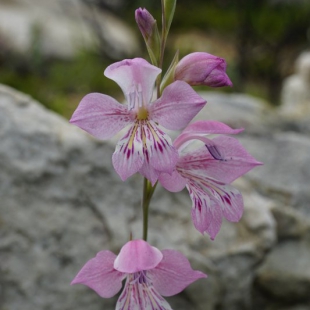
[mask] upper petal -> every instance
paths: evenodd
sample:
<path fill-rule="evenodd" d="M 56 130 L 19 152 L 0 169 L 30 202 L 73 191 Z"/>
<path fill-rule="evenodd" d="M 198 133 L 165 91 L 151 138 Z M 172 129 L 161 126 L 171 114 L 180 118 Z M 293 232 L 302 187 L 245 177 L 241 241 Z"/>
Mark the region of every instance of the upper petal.
<path fill-rule="evenodd" d="M 113 296 L 121 289 L 122 285 L 122 281 L 125 276 L 120 272 L 114 269 L 113 265 L 116 255 L 109 251 L 101 251 L 95 257 L 91 259 L 85 264 L 70 284 L 83 284 L 89 287 L 95 291 L 99 295 L 104 298 L 109 298 Z"/>
<path fill-rule="evenodd" d="M 121 272 L 128 273 L 134 273 L 139 271 L 148 270 L 156 267 L 162 259 L 163 256 L 160 250 L 150 245 L 144 240 L 133 240 L 126 243 L 122 248 L 119 254 L 116 258 L 114 262 L 114 268 Z"/>
<path fill-rule="evenodd" d="M 174 143 L 173 143 L 175 147 L 179 149 L 184 143 L 189 141 L 190 140 L 195 139 L 195 136 L 202 136 L 210 134 L 236 134 L 244 130 L 242 129 L 233 129 L 226 125 L 226 124 L 216 121 L 196 121 L 185 128 L 179 136 L 175 139 Z"/>
<path fill-rule="evenodd" d="M 232 137 L 224 136 L 219 136 L 212 139 L 212 140 L 220 151 L 222 158 L 221 160 L 215 159 L 210 153 L 208 149 L 204 146 L 196 150 L 188 152 L 179 158 L 178 165 L 184 169 L 189 170 L 200 170 L 200 173 L 205 175 L 205 177 L 209 177 L 225 183 L 230 183 L 255 167 L 262 164 L 259 162 L 248 153 L 238 140 Z"/>
<path fill-rule="evenodd" d="M 208 276 L 200 271 L 196 271 L 192 269 L 189 262 L 186 257 L 179 252 L 174 250 L 163 250 L 163 259 L 155 269 L 149 271 L 154 286 L 161 295 L 166 296 L 171 296 L 177 294 L 183 290 L 189 285 L 195 281 L 200 278 L 205 278 Z"/>
<path fill-rule="evenodd" d="M 161 97 L 149 106 L 149 114 L 151 119 L 168 129 L 174 130 L 178 130 L 184 128 L 203 107 L 207 102 L 201 97 L 186 83 L 182 81 L 176 81 L 165 88 Z"/>
<path fill-rule="evenodd" d="M 96 93 L 92 93 L 85 96 L 80 103 L 70 119 L 70 123 L 74 124 L 96 137 L 102 139 L 110 138 L 122 129 L 128 124 L 132 122 L 132 118 L 127 108 L 119 103 L 111 97 L 103 94 Z"/>
<path fill-rule="evenodd" d="M 162 70 L 150 64 L 145 60 L 141 58 L 135 58 L 133 59 L 126 59 L 122 61 L 113 64 L 107 67 L 104 73 L 105 76 L 115 81 L 122 89 L 126 97 L 127 101 L 129 101 L 128 94 L 132 92 L 133 88 L 138 88 L 139 84 L 142 91 L 144 102 L 147 103 L 151 100 L 153 92 L 154 85 L 157 77 Z"/>

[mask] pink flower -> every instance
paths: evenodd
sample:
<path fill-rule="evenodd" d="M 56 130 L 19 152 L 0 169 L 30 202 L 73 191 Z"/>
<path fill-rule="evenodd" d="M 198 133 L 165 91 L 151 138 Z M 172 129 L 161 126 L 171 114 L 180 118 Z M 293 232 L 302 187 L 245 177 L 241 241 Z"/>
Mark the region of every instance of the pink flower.
<path fill-rule="evenodd" d="M 205 137 L 205 135 L 212 134 L 238 134 L 242 129 L 233 129 L 222 123 L 214 121 L 198 121 L 188 126 L 179 136 L 174 142 L 174 146 L 179 150 L 180 156 L 176 166 L 176 170 L 170 175 L 166 173 L 159 174 L 159 182 L 168 190 L 174 192 L 180 191 L 186 186 L 189 192 L 192 202 L 192 209 L 191 214 L 195 228 L 203 234 L 208 233 L 213 241 L 220 229 L 223 215 L 229 221 L 234 222 L 238 222 L 242 216 L 243 210 L 243 200 L 239 191 L 229 184 L 230 183 L 256 166 L 261 164 L 250 155 L 235 138 L 221 135 L 216 137 L 212 140 Z M 195 150 L 191 150 L 181 154 L 191 140 L 201 140 L 205 145 Z"/>
<path fill-rule="evenodd" d="M 212 87 L 232 86 L 232 83 L 226 73 L 226 63 L 224 59 L 207 53 L 200 52 L 196 52 L 188 55 L 181 59 L 177 65 L 175 69 L 175 80 L 181 80 L 186 82 L 191 85 L 206 85 Z"/>
<path fill-rule="evenodd" d="M 177 294 L 190 284 L 198 279 L 208 277 L 203 273 L 192 269 L 187 259 L 179 252 L 172 250 L 165 250 L 161 251 L 142 240 L 133 240 L 125 244 L 122 248 L 118 256 L 109 251 L 101 251 L 84 265 L 71 284 L 83 284 L 91 288 L 99 295 L 104 298 L 108 298 L 114 296 L 121 290 L 122 284 L 122 280 L 127 279 L 124 288 L 117 302 L 116 309 L 119 310 L 139 309 L 144 310 L 171 310 L 170 306 L 162 296 L 171 296 Z"/>
<path fill-rule="evenodd" d="M 108 139 L 125 127 L 131 125 L 128 130 L 118 143 L 112 158 L 114 168 L 123 181 L 138 171 L 155 183 L 158 176 L 157 171 L 170 173 L 174 170 L 178 155 L 172 144 L 170 137 L 159 128 L 158 124 L 172 130 L 178 130 L 185 127 L 207 102 L 183 81 L 177 81 L 168 86 L 163 92 L 162 97 L 151 103 L 155 81 L 161 70 L 140 58 L 130 60 L 124 60 L 113 64 L 106 68 L 104 75 L 119 84 L 125 95 L 128 105 L 121 104 L 111 97 L 103 94 L 93 93 L 86 95 L 82 100 L 71 118 L 70 122 L 78 126 L 99 139 Z"/>

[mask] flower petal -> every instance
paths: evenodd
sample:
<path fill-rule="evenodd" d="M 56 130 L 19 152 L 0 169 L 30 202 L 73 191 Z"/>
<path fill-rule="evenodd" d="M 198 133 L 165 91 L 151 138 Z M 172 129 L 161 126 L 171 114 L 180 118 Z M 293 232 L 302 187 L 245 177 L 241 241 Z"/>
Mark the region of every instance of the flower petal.
<path fill-rule="evenodd" d="M 165 133 L 152 121 L 149 121 L 144 123 L 142 127 L 142 133 L 143 131 L 142 139 L 144 142 L 146 152 L 144 154 L 146 163 L 151 165 L 154 169 L 160 172 L 164 172 L 171 173 L 175 168 L 178 158 L 178 154 L 177 150 L 173 146 L 170 137 Z"/>
<path fill-rule="evenodd" d="M 103 94 L 95 93 L 91 93 L 84 97 L 70 119 L 70 123 L 74 124 L 87 132 L 100 139 L 106 139 L 111 137 L 133 121 L 131 116 L 128 111 L 127 107 L 119 103 L 111 97 Z"/>
<path fill-rule="evenodd" d="M 95 291 L 99 295 L 104 298 L 109 298 L 115 295 L 121 289 L 122 285 L 122 280 L 124 279 L 125 275 L 117 271 L 113 268 L 113 264 L 116 257 L 116 255 L 109 251 L 100 251 L 95 257 L 91 259 L 85 264 L 71 283 L 71 285 L 76 284 L 83 284 L 89 287 Z"/>
<path fill-rule="evenodd" d="M 157 266 L 162 259 L 163 255 L 158 249 L 150 245 L 144 240 L 133 240 L 126 243 L 122 248 L 119 254 L 116 258 L 114 262 L 114 268 L 120 272 L 129 273 L 134 273 L 139 271 L 148 270 L 153 268 Z"/>
<path fill-rule="evenodd" d="M 171 192 L 177 192 L 181 191 L 186 185 L 187 181 L 184 177 L 183 179 L 182 175 L 176 170 L 172 172 L 172 174 L 165 173 L 161 173 L 159 176 L 159 181 L 164 188 Z"/>
<path fill-rule="evenodd" d="M 158 174 L 155 170 L 162 173 L 162 171 L 170 173 L 174 170 L 178 159 L 178 152 L 173 146 L 170 137 L 158 128 L 156 124 L 153 121 L 141 120 L 135 123 L 121 140 L 117 144 L 116 149 L 112 157 L 113 165 L 116 171 L 120 176 L 122 180 L 126 180 L 127 178 L 140 170 L 141 174 L 149 176 L 152 183 L 157 181 Z M 150 173 L 145 172 L 147 169 L 151 169 Z"/>
<path fill-rule="evenodd" d="M 144 159 L 143 150 L 143 144 L 141 138 L 141 126 L 136 122 L 123 137 L 119 141 L 116 146 L 115 152 L 114 152 L 112 157 L 112 161 L 114 168 L 124 182 L 128 177 L 139 171 L 143 164 Z"/>
<path fill-rule="evenodd" d="M 189 262 L 186 257 L 179 252 L 174 250 L 163 250 L 163 259 L 155 269 L 149 271 L 150 276 L 153 282 L 154 286 L 159 293 L 164 296 L 171 296 L 177 294 L 183 290 L 189 285 L 198 279 L 208 277 L 203 273 L 192 269 Z"/>
<path fill-rule="evenodd" d="M 152 186 L 154 186 L 158 179 L 160 172 L 150 165 L 145 161 L 140 170 L 139 169 L 139 173 L 149 180 L 151 182 Z M 146 151 L 147 153 L 147 150 Z"/>
<path fill-rule="evenodd" d="M 157 77 L 162 70 L 150 64 L 145 60 L 141 58 L 135 58 L 133 59 L 127 59 L 113 64 L 107 67 L 104 73 L 105 76 L 113 80 L 120 86 L 124 93 L 128 102 L 130 101 L 128 94 L 132 92 L 133 88 L 141 88 L 143 97 L 145 103 L 149 103 L 152 97 L 154 85 Z M 140 87 L 137 86 L 140 85 Z"/>
<path fill-rule="evenodd" d="M 189 181 L 189 183 L 187 186 L 192 202 L 192 207 L 191 214 L 193 223 L 195 227 L 200 233 L 204 234 L 207 230 L 211 223 L 217 216 L 216 210 L 211 210 L 211 201 L 209 195 L 197 184 L 193 181 Z M 220 213 L 220 219 L 222 216 Z"/>
<path fill-rule="evenodd" d="M 141 273 L 132 274 L 128 276 L 124 289 L 119 298 L 116 305 L 116 310 L 173 310 L 164 298 L 158 293 L 148 278 L 145 274 L 141 272 Z"/>
<path fill-rule="evenodd" d="M 196 150 L 188 152 L 180 157 L 178 162 L 178 166 L 186 170 L 200 170 L 200 173 L 205 175 L 205 177 L 209 177 L 225 183 L 230 183 L 255 167 L 262 164 L 250 155 L 244 148 L 236 138 L 225 136 L 219 136 L 212 139 L 212 140 L 221 153 L 221 160 L 215 159 L 205 145 Z"/>
<path fill-rule="evenodd" d="M 187 142 L 192 139 L 195 139 L 195 136 L 202 136 L 210 134 L 236 134 L 244 130 L 242 129 L 233 129 L 223 123 L 215 121 L 197 121 L 187 126 L 182 132 L 175 140 L 173 144 L 176 148 L 180 149 L 181 146 L 186 142 Z"/>
<path fill-rule="evenodd" d="M 203 233 L 208 233 L 213 241 L 219 231 L 221 226 L 223 216 L 228 220 L 234 222 L 238 222 L 242 216 L 243 210 L 243 200 L 239 191 L 230 185 L 227 185 L 210 178 L 205 177 L 199 173 L 201 171 L 191 171 L 192 179 L 188 185 L 188 189 L 193 203 L 192 208 L 192 219 L 196 229 Z"/>
<path fill-rule="evenodd" d="M 208 234 L 210 236 L 211 240 L 214 240 L 216 236 L 219 232 L 222 224 L 222 213 L 220 208 L 214 198 L 212 196 L 210 200 L 211 204 L 210 209 L 212 212 L 212 220 L 210 224 L 204 233 Z"/>
<path fill-rule="evenodd" d="M 243 212 L 244 207 L 243 204 L 243 199 L 241 193 L 237 189 L 230 185 L 223 184 L 210 180 L 204 184 L 209 187 L 210 192 L 214 199 L 216 204 L 221 208 L 223 216 L 229 221 L 233 222 L 237 222 L 241 219 Z"/>
<path fill-rule="evenodd" d="M 186 83 L 182 81 L 176 81 L 165 88 L 165 89 L 161 97 L 149 106 L 149 114 L 150 118 L 164 127 L 171 130 L 178 130 L 184 128 L 203 107 L 207 102 L 201 97 Z"/>

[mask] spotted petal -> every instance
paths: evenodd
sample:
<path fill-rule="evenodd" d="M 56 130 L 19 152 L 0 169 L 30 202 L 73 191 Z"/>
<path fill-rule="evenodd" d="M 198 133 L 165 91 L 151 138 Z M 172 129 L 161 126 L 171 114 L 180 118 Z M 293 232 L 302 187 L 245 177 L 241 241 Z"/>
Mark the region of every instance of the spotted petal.
<path fill-rule="evenodd" d="M 204 176 L 199 173 L 202 171 L 191 171 L 192 179 L 187 186 L 193 203 L 192 208 L 192 219 L 196 229 L 203 233 L 208 233 L 213 240 L 221 228 L 222 218 L 223 215 L 228 220 L 232 222 L 238 222 L 242 216 L 243 210 L 243 201 L 242 196 L 239 191 L 230 185 L 225 184 Z"/>
<path fill-rule="evenodd" d="M 169 136 L 165 133 L 156 125 L 154 121 L 149 121 L 144 123 L 143 128 L 143 139 L 145 147 L 147 151 L 145 158 L 146 162 L 150 164 L 153 168 L 161 172 L 165 172 L 170 173 L 174 170 L 178 159 L 178 154 L 177 150 L 173 147 L 172 142 Z"/>
<path fill-rule="evenodd" d="M 146 104 L 151 100 L 156 79 L 158 75 L 162 70 L 150 64 L 145 60 L 141 58 L 136 58 L 134 59 L 127 59 L 113 64 L 107 67 L 104 73 L 106 77 L 107 77 L 113 80 L 120 86 L 124 93 L 128 103 L 130 100 L 127 95 L 132 92 L 133 88 L 141 89 L 143 95 L 143 99 Z"/>
<path fill-rule="evenodd" d="M 172 144 L 170 137 L 158 128 L 156 124 L 152 121 L 142 120 L 136 122 L 118 143 L 112 158 L 113 165 L 116 171 L 120 176 L 122 180 L 126 180 L 130 176 L 139 171 L 144 175 L 149 166 L 154 170 L 154 173 L 149 174 L 153 177 L 149 180 L 153 183 L 156 182 L 158 174 L 155 170 L 170 173 L 174 170 L 178 159 L 178 153 Z"/>
<path fill-rule="evenodd" d="M 119 298 L 116 305 L 116 310 L 172 310 L 172 309 L 165 299 L 159 294 L 152 284 L 146 273 L 140 273 L 132 274 L 128 275 L 127 281 L 126 281 L 124 289 Z"/>
<path fill-rule="evenodd" d="M 189 285 L 198 279 L 208 277 L 203 273 L 192 269 L 189 262 L 186 257 L 179 252 L 174 250 L 163 250 L 163 259 L 158 266 L 154 269 L 149 271 L 154 286 L 161 295 L 166 296 L 171 296 L 179 293 L 183 290 Z"/>
<path fill-rule="evenodd" d="M 81 101 L 71 118 L 70 122 L 96 137 L 100 139 L 106 139 L 111 137 L 133 121 L 132 117 L 129 113 L 127 107 L 119 103 L 111 97 L 103 94 L 96 93 L 92 93 L 85 96 Z"/>
<path fill-rule="evenodd" d="M 206 101 L 201 97 L 186 83 L 182 81 L 176 81 L 167 87 L 166 87 L 161 97 L 156 101 L 149 106 L 149 112 L 150 118 L 157 122 L 164 127 L 171 130 L 179 130 L 183 128 L 188 125 L 188 124 L 199 111 L 203 108 L 206 103 Z"/>
<path fill-rule="evenodd" d="M 99 295 L 104 298 L 109 298 L 113 296 L 120 291 L 122 285 L 122 281 L 126 275 L 120 272 L 115 270 L 113 266 L 116 255 L 109 251 L 101 251 L 95 257 L 91 259 L 85 264 L 77 275 L 71 283 L 71 284 L 83 284 L 89 287 L 95 291 Z"/>
<path fill-rule="evenodd" d="M 139 124 L 135 123 L 117 144 L 115 151 L 112 157 L 112 162 L 115 170 L 120 176 L 123 181 L 132 175 L 139 171 L 143 164 L 144 159 L 143 150 L 142 136 L 141 131 L 141 127 Z"/>

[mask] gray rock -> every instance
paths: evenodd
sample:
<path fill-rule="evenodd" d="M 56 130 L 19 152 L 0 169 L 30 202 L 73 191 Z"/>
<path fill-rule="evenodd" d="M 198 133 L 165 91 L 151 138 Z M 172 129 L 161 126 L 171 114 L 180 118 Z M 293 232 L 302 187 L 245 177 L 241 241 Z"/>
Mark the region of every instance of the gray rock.
<path fill-rule="evenodd" d="M 279 244 L 268 254 L 264 263 L 259 269 L 257 273 L 257 282 L 259 286 L 270 294 L 284 301 L 302 301 L 306 300 L 310 301 L 309 291 L 310 289 L 310 246 L 309 241 L 303 240 L 288 240 Z"/>
<path fill-rule="evenodd" d="M 297 210 L 302 214 L 309 216 L 309 205 L 310 171 L 309 160 L 310 140 L 308 136 L 291 132 L 285 133 L 278 133 L 260 137 L 247 137 L 245 136 L 240 138 L 241 142 L 245 145 L 250 153 L 259 160 L 263 162 L 263 166 L 253 170 L 246 176 L 253 184 L 267 195 L 275 198 L 285 205 L 291 206 Z"/>
<path fill-rule="evenodd" d="M 267 103 L 261 99 L 244 94 L 238 93 L 229 94 L 213 91 L 198 92 L 207 102 L 206 106 L 203 109 L 195 118 L 197 120 L 215 120 L 223 122 L 235 128 L 245 128 L 247 132 L 255 132 L 263 130 L 264 125 L 262 121 L 266 118 L 265 116 L 269 109 Z"/>
<path fill-rule="evenodd" d="M 289 77 L 284 80 L 282 89 L 281 98 L 282 104 L 280 108 L 280 112 L 285 118 L 294 119 L 298 119 L 307 117 L 309 121 L 310 113 L 310 72 L 310 52 L 305 52 L 300 55 L 296 61 L 296 73 Z"/>
<path fill-rule="evenodd" d="M 114 309 L 115 299 L 101 299 L 94 292 L 83 286 L 70 287 L 69 283 L 85 262 L 103 248 L 117 253 L 132 232 L 134 238 L 141 238 L 141 221 L 140 200 L 142 181 L 138 175 L 123 183 L 112 169 L 111 158 L 115 143 L 97 141 L 55 114 L 47 110 L 30 98 L 8 87 L 0 86 L 0 236 L 0 286 L 1 290 L 0 309 L 28 310 L 89 309 Z M 251 309 L 250 295 L 256 268 L 276 241 L 276 226 L 271 211 L 275 202 L 256 193 L 249 182 L 244 179 L 234 184 L 244 193 L 245 213 L 239 224 L 225 222 L 215 242 L 199 234 L 193 227 L 190 217 L 190 199 L 186 191 L 176 194 L 171 194 L 158 187 L 151 205 L 149 242 L 161 249 L 166 248 L 177 249 L 189 258 L 194 268 L 207 272 L 210 278 L 197 281 L 181 294 L 168 300 L 175 309 L 211 309 Z"/>

